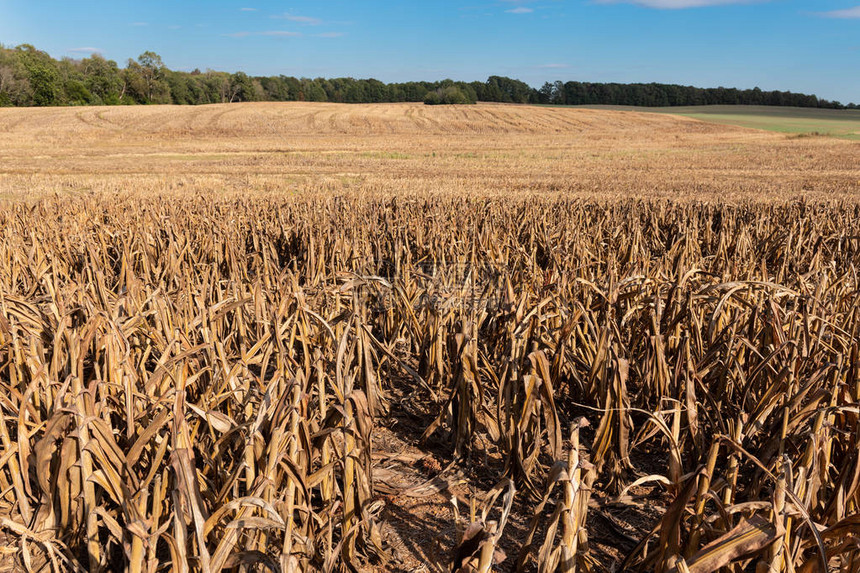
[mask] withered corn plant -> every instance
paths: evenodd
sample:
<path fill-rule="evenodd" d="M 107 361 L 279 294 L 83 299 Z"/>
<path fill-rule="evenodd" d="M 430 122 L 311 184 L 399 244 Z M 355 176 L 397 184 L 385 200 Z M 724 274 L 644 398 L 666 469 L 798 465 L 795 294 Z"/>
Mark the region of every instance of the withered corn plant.
<path fill-rule="evenodd" d="M 473 484 L 499 483 L 485 493 L 485 509 L 449 557 L 455 569 L 694 571 L 860 571 L 860 294 L 858 290 L 860 207 L 803 203 L 732 205 L 568 200 L 560 197 L 470 198 L 447 195 L 379 197 L 373 195 L 285 199 L 127 198 L 54 199 L 0 210 L 0 526 L 6 543 L 0 561 L 26 570 L 355 571 L 389 567 L 383 505 L 397 501 L 377 495 L 373 450 L 380 423 L 401 407 L 394 397 L 426 398 L 430 411 L 413 444 L 442 448 Z M 639 545 L 615 559 L 588 541 L 595 509 L 641 504 L 647 493 L 660 518 L 637 532 Z M 520 558 L 500 564 L 496 556 L 502 545 Z M 503 492 L 500 517 L 489 518 Z"/>

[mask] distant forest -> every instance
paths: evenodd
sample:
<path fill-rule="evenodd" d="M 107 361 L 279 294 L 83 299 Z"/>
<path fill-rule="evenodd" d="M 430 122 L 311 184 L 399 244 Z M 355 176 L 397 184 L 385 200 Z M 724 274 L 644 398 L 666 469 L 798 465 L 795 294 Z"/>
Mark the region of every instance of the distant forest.
<path fill-rule="evenodd" d="M 170 104 L 191 105 L 251 101 L 324 101 L 346 103 L 420 102 L 431 104 L 464 104 L 478 101 L 562 105 L 602 104 L 657 107 L 662 106 L 723 105 L 741 104 L 841 109 L 858 109 L 857 105 L 825 100 L 812 95 L 758 89 L 709 88 L 651 83 L 644 84 L 592 83 L 575 81 L 546 83 L 538 90 L 521 81 L 493 75 L 485 82 L 467 82 L 453 81 L 386 83 L 373 79 L 333 78 L 298 78 L 286 76 L 254 77 L 241 72 L 229 73 L 209 70 L 186 72 L 167 69 L 159 55 L 148 51 L 122 68 L 97 54 L 81 59 L 57 59 L 27 44 L 11 48 L 0 47 L 0 106 L 124 105 L 145 104 Z"/>

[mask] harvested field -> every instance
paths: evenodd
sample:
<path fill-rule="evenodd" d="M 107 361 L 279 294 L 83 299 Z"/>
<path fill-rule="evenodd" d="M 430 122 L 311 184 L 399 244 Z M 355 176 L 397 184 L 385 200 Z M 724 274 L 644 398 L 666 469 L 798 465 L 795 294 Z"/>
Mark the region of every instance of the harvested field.
<path fill-rule="evenodd" d="M 823 138 L 797 139 L 674 117 L 618 112 L 485 105 L 465 108 L 257 104 L 198 108 L 0 110 L 3 204 L 0 217 L 0 566 L 8 570 L 247 571 L 835 571 L 860 571 L 860 297 L 857 270 L 860 260 L 857 143 Z"/>
<path fill-rule="evenodd" d="M 12 198 L 86 192 L 157 194 L 191 191 L 222 196 L 229 194 L 349 192 L 395 194 L 453 193 L 474 196 L 489 194 L 562 194 L 567 197 L 613 199 L 630 198 L 686 200 L 761 201 L 800 198 L 822 200 L 854 198 L 859 185 L 857 144 L 828 138 L 791 139 L 789 135 L 712 124 L 683 117 L 631 112 L 496 105 L 430 107 L 417 104 L 352 105 L 259 103 L 239 105 L 24 109 L 0 109 L 0 196 Z"/>
<path fill-rule="evenodd" d="M 590 109 L 621 110 L 681 115 L 715 123 L 781 132 L 793 134 L 797 137 L 811 137 L 830 136 L 856 140 L 860 140 L 860 110 L 850 110 L 742 105 L 718 105 L 658 107 L 601 106 L 582 106 Z"/>

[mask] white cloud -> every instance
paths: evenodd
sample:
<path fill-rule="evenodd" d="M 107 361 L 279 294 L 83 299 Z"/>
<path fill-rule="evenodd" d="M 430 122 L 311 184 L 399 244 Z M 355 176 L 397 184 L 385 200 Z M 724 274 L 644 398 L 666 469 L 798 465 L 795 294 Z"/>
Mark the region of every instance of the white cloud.
<path fill-rule="evenodd" d="M 534 12 L 534 10 L 530 8 L 524 7 L 521 7 L 523 6 L 508 10 L 504 11 L 507 13 L 516 14 L 526 14 Z"/>
<path fill-rule="evenodd" d="M 735 4 L 748 4 L 760 2 L 765 2 L 770 0 L 595 0 L 600 4 L 613 4 L 624 3 L 633 4 L 644 7 L 658 9 L 683 9 Z"/>
<path fill-rule="evenodd" d="M 257 8 L 245 7 L 244 7 L 240 9 L 240 11 L 245 12 L 255 12 L 259 10 Z"/>
<path fill-rule="evenodd" d="M 327 32 L 323 33 L 317 34 L 314 36 L 318 37 L 323 38 L 337 38 L 342 37 L 345 35 L 343 33 L 339 32 Z"/>
<path fill-rule="evenodd" d="M 323 22 L 321 19 L 312 17 L 290 14 L 286 13 L 278 16 L 273 16 L 273 18 L 280 19 L 286 19 L 286 20 L 302 24 L 314 26 L 322 24 Z"/>
<path fill-rule="evenodd" d="M 547 64 L 539 65 L 538 68 L 543 69 L 562 69 L 570 67 L 568 64 L 560 63 L 549 63 Z"/>
<path fill-rule="evenodd" d="M 66 51 L 73 53 L 84 53 L 88 54 L 101 53 L 102 51 L 101 49 L 93 47 L 79 47 L 75 48 L 71 48 Z"/>
<path fill-rule="evenodd" d="M 851 8 L 824 12 L 818 14 L 824 17 L 842 19 L 860 19 L 860 6 Z"/>
<path fill-rule="evenodd" d="M 239 38 L 244 38 L 250 36 L 284 37 L 299 37 L 303 34 L 294 31 L 274 30 L 269 31 L 255 32 L 243 31 L 225 34 L 226 37 Z"/>
<path fill-rule="evenodd" d="M 281 37 L 298 37 L 302 35 L 301 33 L 292 31 L 275 30 L 273 31 L 267 31 L 261 32 L 258 34 L 264 36 Z"/>

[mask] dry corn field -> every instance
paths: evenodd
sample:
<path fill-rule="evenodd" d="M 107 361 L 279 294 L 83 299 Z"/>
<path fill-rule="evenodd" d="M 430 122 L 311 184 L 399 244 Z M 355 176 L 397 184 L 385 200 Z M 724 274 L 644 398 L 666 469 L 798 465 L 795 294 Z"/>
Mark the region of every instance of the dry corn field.
<path fill-rule="evenodd" d="M 860 145 L 847 141 L 759 132 L 664 115 L 491 105 L 455 108 L 408 105 L 253 104 L 228 106 L 0 110 L 0 569 L 36 571 L 311 571 L 766 572 L 860 573 Z"/>

